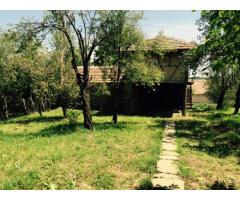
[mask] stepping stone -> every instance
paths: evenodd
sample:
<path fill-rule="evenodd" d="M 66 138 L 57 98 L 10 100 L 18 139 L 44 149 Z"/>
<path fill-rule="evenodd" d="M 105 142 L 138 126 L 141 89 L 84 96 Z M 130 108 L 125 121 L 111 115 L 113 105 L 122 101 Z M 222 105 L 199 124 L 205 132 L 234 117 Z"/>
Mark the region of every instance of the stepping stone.
<path fill-rule="evenodd" d="M 152 180 L 152 184 L 153 188 L 160 189 L 184 189 L 184 183 L 178 175 L 179 174 L 178 167 L 176 163 L 178 159 L 179 154 L 175 151 L 177 151 L 177 146 L 175 141 L 174 134 L 176 133 L 175 129 L 175 125 L 174 122 L 170 122 L 168 123 L 167 123 L 164 131 L 163 136 L 161 147 L 161 153 L 159 157 L 160 159 L 157 163 L 157 171 L 160 173 L 155 174 Z"/>
<path fill-rule="evenodd" d="M 169 143 L 164 143 L 163 142 L 162 147 L 163 150 L 176 151 L 177 149 L 176 145 Z"/>
<path fill-rule="evenodd" d="M 168 129 L 166 130 L 165 128 L 164 133 L 167 134 L 175 134 L 177 132 L 173 129 Z"/>
<path fill-rule="evenodd" d="M 166 150 L 162 151 L 161 155 L 175 156 L 179 156 L 179 154 L 178 153 L 174 151 L 173 151 Z"/>
<path fill-rule="evenodd" d="M 176 142 L 173 140 L 167 140 L 163 139 L 162 141 L 162 145 L 163 143 L 176 145 Z"/>
<path fill-rule="evenodd" d="M 183 190 L 184 188 L 184 182 L 182 180 L 176 179 L 159 178 L 155 178 L 153 179 L 152 180 L 152 186 L 157 189 L 157 188 L 162 189 L 179 189 Z"/>
<path fill-rule="evenodd" d="M 181 180 L 181 178 L 177 175 L 173 174 L 159 173 L 157 174 L 156 175 L 155 173 L 154 178 L 158 178 L 173 179 L 177 179 Z"/>
<path fill-rule="evenodd" d="M 162 145 L 164 143 L 172 144 L 176 145 L 176 143 L 174 139 L 163 139 L 162 141 Z"/>
<path fill-rule="evenodd" d="M 178 156 L 174 155 L 160 155 L 160 160 L 170 160 L 177 161 L 178 160 Z"/>
<path fill-rule="evenodd" d="M 164 137 L 172 137 L 173 138 L 174 137 L 174 133 L 164 133 Z"/>
<path fill-rule="evenodd" d="M 173 126 L 174 128 L 175 124 L 174 122 L 169 122 L 168 121 L 167 126 Z"/>
<path fill-rule="evenodd" d="M 164 140 L 171 141 L 175 141 L 175 138 L 174 137 L 166 136 L 162 139 Z"/>
<path fill-rule="evenodd" d="M 157 170 L 162 173 L 173 174 L 177 175 L 178 173 L 177 166 L 172 162 L 174 161 L 168 160 L 160 160 L 159 162 L 158 160 L 157 166 Z"/>

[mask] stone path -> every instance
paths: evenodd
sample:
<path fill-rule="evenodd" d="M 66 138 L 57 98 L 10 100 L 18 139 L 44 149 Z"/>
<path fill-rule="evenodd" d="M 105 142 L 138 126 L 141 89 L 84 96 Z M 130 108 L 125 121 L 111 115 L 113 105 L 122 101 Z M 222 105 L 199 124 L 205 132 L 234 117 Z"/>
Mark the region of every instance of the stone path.
<path fill-rule="evenodd" d="M 157 164 L 157 169 L 158 173 L 154 175 L 154 177 L 152 181 L 153 188 L 160 189 L 184 189 L 184 183 L 180 177 L 178 171 L 178 167 L 176 161 L 178 160 L 179 154 L 175 151 L 177 150 L 177 146 L 174 138 L 175 130 L 175 126 L 174 122 L 168 122 L 166 125 L 163 135 L 162 146 L 161 150 L 160 159 Z"/>

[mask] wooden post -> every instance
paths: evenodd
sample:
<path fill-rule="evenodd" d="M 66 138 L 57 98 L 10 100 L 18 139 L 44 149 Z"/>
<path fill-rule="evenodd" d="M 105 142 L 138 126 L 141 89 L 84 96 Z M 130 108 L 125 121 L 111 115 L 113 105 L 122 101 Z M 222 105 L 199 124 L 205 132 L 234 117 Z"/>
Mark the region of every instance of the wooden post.
<path fill-rule="evenodd" d="M 192 100 L 192 84 L 190 84 L 190 108 L 192 108 L 192 103 L 193 105 Z"/>
<path fill-rule="evenodd" d="M 4 120 L 8 119 L 8 108 L 7 101 L 6 97 L 2 96 L 0 100 L 1 100 L 0 103 L 1 104 L 3 105 L 0 105 L 0 119 L 6 119 Z"/>
<path fill-rule="evenodd" d="M 182 102 L 182 116 L 186 116 L 186 91 L 187 87 L 186 86 L 186 82 L 183 86 Z"/>

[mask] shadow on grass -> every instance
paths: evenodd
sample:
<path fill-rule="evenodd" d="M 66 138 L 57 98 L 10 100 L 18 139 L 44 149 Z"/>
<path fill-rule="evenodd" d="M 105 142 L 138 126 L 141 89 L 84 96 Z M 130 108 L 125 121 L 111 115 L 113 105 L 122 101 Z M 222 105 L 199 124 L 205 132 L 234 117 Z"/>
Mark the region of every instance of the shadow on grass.
<path fill-rule="evenodd" d="M 156 120 L 154 125 L 148 125 L 149 128 L 154 129 L 163 129 L 165 126 L 167 120 L 162 119 L 158 119 Z"/>
<path fill-rule="evenodd" d="M 176 121 L 176 136 L 180 138 L 184 138 L 191 139 L 184 146 L 192 149 L 208 153 L 208 154 L 213 155 L 220 157 L 224 157 L 230 155 L 239 155 L 240 151 L 240 126 L 239 122 L 235 119 L 224 119 L 224 115 L 219 116 L 214 114 L 213 116 L 205 116 L 208 121 L 202 121 L 191 119 L 193 120 L 184 120 Z M 192 141 L 198 142 L 192 146 Z"/>
<path fill-rule="evenodd" d="M 68 124 L 61 124 L 50 126 L 46 128 L 39 131 L 25 134 L 24 132 L 16 134 L 13 133 L 7 134 L 0 130 L 0 139 L 4 140 L 15 139 L 19 139 L 23 138 L 28 139 L 33 139 L 39 137 L 48 137 L 65 135 L 72 134 L 78 131 L 78 132 L 85 133 L 89 133 L 89 130 L 88 130 L 83 127 L 83 123 L 70 124 L 66 123 Z M 118 130 L 123 131 L 124 129 L 128 129 L 134 128 L 132 127 L 136 125 L 139 123 L 129 122 L 130 123 L 124 122 L 120 122 L 116 124 L 112 122 L 107 122 L 103 123 L 94 123 L 94 131 L 102 131 L 111 129 L 114 130 Z"/>
<path fill-rule="evenodd" d="M 59 121 L 65 118 L 61 116 L 53 116 L 49 117 L 43 116 L 44 117 L 36 116 L 36 117 L 28 119 L 21 119 L 16 122 L 16 123 L 21 124 L 28 124 L 34 122 L 39 123 L 50 122 L 54 122 Z"/>
<path fill-rule="evenodd" d="M 61 124 L 53 126 L 51 126 L 36 133 L 31 134 L 31 136 L 36 137 L 48 137 L 60 135 L 64 135 L 71 134 L 79 130 L 78 128 L 82 129 L 83 125 L 82 123 L 78 123 L 76 124 Z"/>
<path fill-rule="evenodd" d="M 12 134 L 6 134 L 1 131 L 0 132 L 0 139 L 4 140 L 13 139 L 22 139 L 20 138 L 27 139 L 33 139 L 39 137 L 47 137 L 64 135 L 71 134 L 77 131 L 82 129 L 83 131 L 83 124 L 81 123 L 77 123 L 79 124 L 71 124 L 73 125 L 67 124 L 62 124 L 51 126 L 47 128 L 43 129 L 39 131 L 26 134 L 23 132 L 24 133 Z"/>
<path fill-rule="evenodd" d="M 112 129 L 117 130 L 121 130 L 131 128 L 133 126 L 139 124 L 136 122 L 119 122 L 115 124 L 112 122 L 106 122 L 98 123 L 94 122 L 94 124 L 93 122 L 94 130 L 97 130 L 98 131 Z"/>
<path fill-rule="evenodd" d="M 172 110 L 163 110 L 159 111 L 150 111 L 141 113 L 137 113 L 133 115 L 125 115 L 128 116 L 134 116 L 149 117 L 156 117 L 167 118 L 171 118 L 173 116 L 173 112 L 175 111 Z M 112 116 L 111 113 L 107 112 L 109 113 L 106 112 L 101 111 L 94 113 L 93 116 Z"/>

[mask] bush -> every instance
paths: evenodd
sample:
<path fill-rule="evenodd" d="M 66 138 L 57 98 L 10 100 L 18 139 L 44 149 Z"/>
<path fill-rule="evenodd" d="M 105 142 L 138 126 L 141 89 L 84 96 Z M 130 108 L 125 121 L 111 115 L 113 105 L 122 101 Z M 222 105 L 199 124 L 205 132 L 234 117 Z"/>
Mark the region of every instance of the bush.
<path fill-rule="evenodd" d="M 193 108 L 195 112 L 204 112 L 211 111 L 215 110 L 215 108 L 214 104 L 195 104 L 191 107 Z"/>
<path fill-rule="evenodd" d="M 69 111 L 68 113 L 68 117 L 67 115 L 69 121 L 69 125 L 76 125 L 77 123 L 78 113 L 77 113 L 73 111 Z"/>
<path fill-rule="evenodd" d="M 152 190 L 153 188 L 153 186 L 151 180 L 149 178 L 145 178 L 141 180 L 140 183 L 139 187 L 136 189 L 143 190 Z"/>

